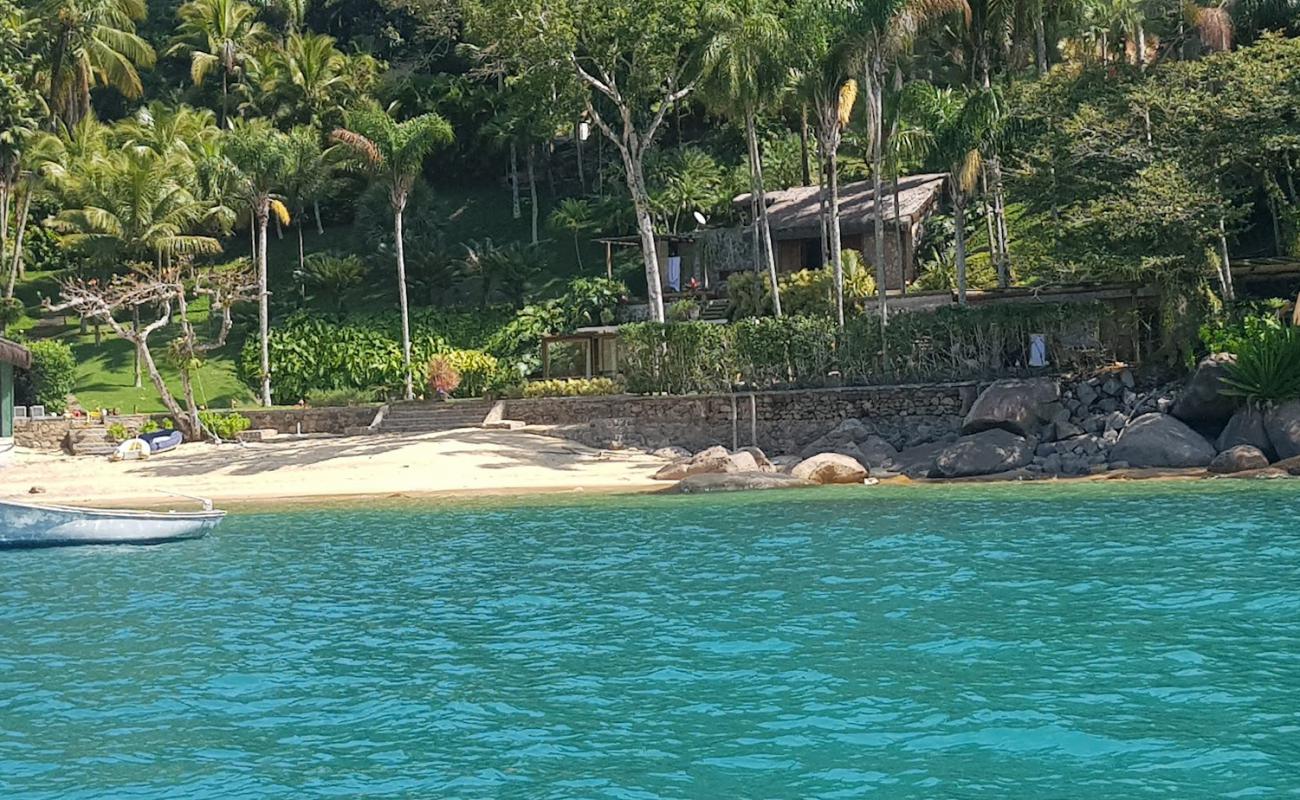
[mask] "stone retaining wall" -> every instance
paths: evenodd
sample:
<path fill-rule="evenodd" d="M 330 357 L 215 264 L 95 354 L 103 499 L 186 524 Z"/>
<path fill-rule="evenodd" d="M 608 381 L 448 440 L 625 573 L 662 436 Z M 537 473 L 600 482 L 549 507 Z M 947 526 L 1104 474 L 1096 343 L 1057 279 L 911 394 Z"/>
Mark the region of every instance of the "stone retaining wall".
<path fill-rule="evenodd" d="M 917 439 L 928 440 L 956 430 L 979 390 L 975 382 L 957 383 L 846 388 L 687 396 L 620 396 L 518 399 L 505 401 L 504 417 L 543 427 L 550 433 L 596 447 L 620 446 L 652 449 L 674 445 L 697 450 L 719 443 L 729 447 L 755 444 L 770 454 L 793 454 L 843 420 L 853 418 L 871 422 L 898 447 Z"/>
<path fill-rule="evenodd" d="M 250 418 L 252 429 L 273 429 L 281 434 L 308 433 L 342 434 L 371 425 L 379 407 L 364 406 L 360 407 L 262 409 L 240 409 L 236 412 Z M 50 451 L 67 449 L 69 433 L 95 430 L 107 432 L 108 424 L 120 422 L 130 431 L 137 431 L 151 415 L 127 415 L 108 418 L 106 424 L 82 418 L 15 419 L 15 444 L 20 447 Z M 151 417 L 161 424 L 168 415 L 156 414 Z"/>

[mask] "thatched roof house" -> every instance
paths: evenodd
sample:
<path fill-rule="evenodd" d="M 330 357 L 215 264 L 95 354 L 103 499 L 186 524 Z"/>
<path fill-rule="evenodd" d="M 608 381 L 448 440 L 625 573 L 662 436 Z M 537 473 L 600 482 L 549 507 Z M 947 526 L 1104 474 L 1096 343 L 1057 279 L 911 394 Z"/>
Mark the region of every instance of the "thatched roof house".
<path fill-rule="evenodd" d="M 900 288 L 903 275 L 910 281 L 915 273 L 915 247 L 923 232 L 924 223 L 937 207 L 942 197 L 946 176 L 942 174 L 921 174 L 900 178 L 897 210 L 892 184 L 886 181 L 882 200 L 886 227 L 886 259 L 891 288 Z M 821 189 L 816 186 L 803 186 L 766 193 L 768 216 L 777 252 L 778 270 L 785 271 L 821 266 Z M 847 183 L 840 187 L 840 223 L 843 248 L 861 251 L 868 262 L 874 262 L 874 218 L 876 201 L 871 180 Z M 750 197 L 749 193 L 737 196 L 733 202 L 744 210 L 749 209 Z M 903 252 L 899 254 L 895 226 L 901 227 Z"/>

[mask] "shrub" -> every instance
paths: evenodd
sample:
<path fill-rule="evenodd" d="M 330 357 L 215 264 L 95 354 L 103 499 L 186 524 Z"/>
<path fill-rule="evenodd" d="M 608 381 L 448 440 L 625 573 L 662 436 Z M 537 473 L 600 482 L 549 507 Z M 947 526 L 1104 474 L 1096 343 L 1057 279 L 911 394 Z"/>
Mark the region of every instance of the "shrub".
<path fill-rule="evenodd" d="M 141 434 L 146 434 L 156 432 L 160 430 L 159 424 L 153 419 L 149 417 L 141 426 L 139 432 Z"/>
<path fill-rule="evenodd" d="M 666 392 L 676 394 L 715 392 L 728 390 L 733 382 L 729 326 L 705 322 L 672 323 L 668 324 L 645 322 L 621 326 L 619 330 L 619 358 L 629 391 L 640 393 Z"/>
<path fill-rule="evenodd" d="M 526 398 L 595 396 L 620 394 L 624 388 L 617 382 L 605 376 L 587 379 L 564 379 L 536 381 L 527 384 L 522 394 Z"/>
<path fill-rule="evenodd" d="M 457 389 L 460 383 L 461 376 L 446 356 L 439 355 L 430 359 L 427 366 L 427 383 L 430 395 L 446 399 Z"/>
<path fill-rule="evenodd" d="M 249 429 L 251 425 L 251 420 L 242 414 L 230 412 L 200 411 L 199 420 L 202 427 L 219 439 L 226 440 L 233 440 L 237 438 L 238 434 Z"/>
<path fill-rule="evenodd" d="M 0 332 L 8 327 L 15 324 L 21 320 L 25 313 L 25 307 L 21 300 L 17 298 L 0 298 Z"/>
<path fill-rule="evenodd" d="M 685 322 L 699 317 L 700 305 L 696 299 L 688 297 L 676 300 L 667 308 L 666 315 L 668 320 L 674 322 Z"/>
<path fill-rule="evenodd" d="M 1204 324 L 1197 330 L 1202 350 L 1197 354 L 1192 354 L 1193 361 L 1198 355 L 1226 352 L 1236 353 L 1249 341 L 1256 340 L 1284 327 L 1283 316 L 1286 310 L 1287 303 L 1284 299 L 1258 302 L 1239 303 L 1227 309 L 1221 317 Z"/>
<path fill-rule="evenodd" d="M 106 432 L 109 437 L 114 441 L 120 443 L 130 438 L 130 434 L 124 424 L 120 422 L 115 422 L 108 426 Z"/>
<path fill-rule="evenodd" d="M 17 370 L 15 376 L 17 402 L 22 405 L 43 405 L 50 413 L 61 413 L 66 410 L 66 398 L 75 389 L 76 362 L 71 349 L 66 343 L 56 340 L 38 340 L 23 344 L 31 352 L 32 364 L 30 370 Z"/>
<path fill-rule="evenodd" d="M 454 350 L 441 355 L 459 375 L 459 384 L 455 391 L 457 397 L 478 397 L 484 394 L 493 375 L 498 371 L 499 365 L 496 358 L 479 350 Z"/>
<path fill-rule="evenodd" d="M 336 389 L 312 389 L 307 392 L 305 398 L 308 405 L 320 408 L 364 405 L 374 400 L 376 393 L 374 389 L 368 390 L 348 387 Z"/>
<path fill-rule="evenodd" d="M 566 318 L 564 327 L 569 328 L 608 323 L 612 319 L 614 310 L 628 294 L 626 286 L 620 281 L 602 277 L 600 278 L 576 278 L 570 281 L 563 296 L 559 300 L 560 307 Z"/>
<path fill-rule="evenodd" d="M 1292 327 L 1264 329 L 1254 336 L 1240 343 L 1235 353 L 1237 361 L 1227 367 L 1227 373 L 1222 380 L 1227 387 L 1223 393 L 1240 397 L 1252 404 L 1270 404 L 1300 399 L 1300 329 Z"/>

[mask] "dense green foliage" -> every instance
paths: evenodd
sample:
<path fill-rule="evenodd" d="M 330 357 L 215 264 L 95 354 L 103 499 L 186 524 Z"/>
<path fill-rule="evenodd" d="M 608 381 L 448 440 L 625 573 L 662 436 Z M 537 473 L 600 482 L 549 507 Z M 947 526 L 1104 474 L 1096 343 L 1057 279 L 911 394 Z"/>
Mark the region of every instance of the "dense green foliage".
<path fill-rule="evenodd" d="M 38 340 L 24 343 L 31 354 L 32 364 L 30 369 L 15 370 L 15 388 L 16 402 L 21 405 L 44 405 L 48 413 L 62 413 L 66 408 L 66 397 L 74 391 L 77 365 L 70 347 L 61 341 L 53 340 Z"/>
<path fill-rule="evenodd" d="M 251 420 L 244 415 L 234 412 L 201 411 L 199 415 L 199 420 L 202 427 L 211 434 L 222 440 L 231 441 L 235 440 L 239 434 L 251 428 Z"/>
<path fill-rule="evenodd" d="M 1028 304 L 1020 306 L 941 310 L 935 313 L 904 313 L 893 318 L 882 339 L 879 319 L 865 315 L 852 318 L 841 332 L 829 317 L 753 318 L 726 325 L 697 323 L 625 325 L 620 331 L 620 358 L 629 391 L 640 393 L 695 393 L 728 391 L 734 388 L 757 389 L 867 384 L 897 381 L 991 377 L 1026 372 L 1032 333 L 1045 335 L 1050 359 L 1059 367 L 1093 366 L 1108 357 L 1100 341 L 1102 325 L 1119 325 L 1129 334 L 1134 321 L 1096 304 Z"/>

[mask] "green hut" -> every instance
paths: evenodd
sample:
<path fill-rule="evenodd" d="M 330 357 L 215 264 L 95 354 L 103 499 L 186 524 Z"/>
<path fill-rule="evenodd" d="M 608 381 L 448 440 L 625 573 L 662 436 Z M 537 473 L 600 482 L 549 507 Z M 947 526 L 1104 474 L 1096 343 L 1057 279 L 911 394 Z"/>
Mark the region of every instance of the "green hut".
<path fill-rule="evenodd" d="M 0 438 L 12 438 L 14 431 L 14 368 L 30 368 L 31 359 L 29 352 L 24 348 L 4 338 L 0 338 Z"/>

